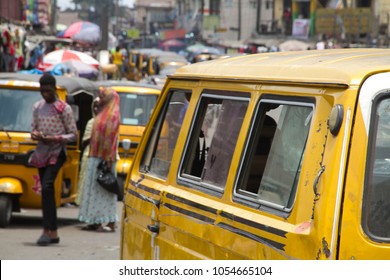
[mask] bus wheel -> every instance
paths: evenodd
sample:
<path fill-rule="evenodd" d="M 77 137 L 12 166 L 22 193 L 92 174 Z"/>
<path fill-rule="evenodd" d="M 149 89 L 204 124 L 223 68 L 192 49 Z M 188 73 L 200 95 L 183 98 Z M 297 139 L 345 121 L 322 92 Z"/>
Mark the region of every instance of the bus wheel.
<path fill-rule="evenodd" d="M 10 224 L 12 212 L 12 201 L 10 197 L 6 195 L 0 195 L 0 227 L 3 228 L 7 227 Z"/>

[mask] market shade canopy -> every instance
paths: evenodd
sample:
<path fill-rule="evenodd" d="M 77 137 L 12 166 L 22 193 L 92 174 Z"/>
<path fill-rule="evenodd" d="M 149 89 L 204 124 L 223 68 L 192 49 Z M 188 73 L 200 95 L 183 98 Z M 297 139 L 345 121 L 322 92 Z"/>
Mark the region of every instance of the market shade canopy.
<path fill-rule="evenodd" d="M 180 40 L 174 39 L 170 39 L 165 41 L 161 44 L 161 48 L 165 50 L 165 51 L 169 51 L 171 47 L 172 48 L 185 48 L 187 44 L 184 42 Z"/>
<path fill-rule="evenodd" d="M 77 60 L 94 67 L 97 69 L 99 66 L 99 62 L 95 59 L 89 55 L 82 52 L 71 50 L 58 50 L 51 52 L 44 56 L 43 60 L 43 64 L 46 66 L 54 65 L 63 62 L 70 60 Z"/>
<path fill-rule="evenodd" d="M 75 41 L 93 44 L 99 43 L 101 40 L 101 31 L 99 26 L 93 23 L 86 21 L 80 21 L 72 24 L 67 28 L 62 32 L 64 33 L 59 34 L 59 37 L 70 38 L 71 38 Z"/>
<path fill-rule="evenodd" d="M 50 66 L 44 70 L 47 71 L 51 71 L 62 70 L 62 74 L 68 69 L 70 70 L 69 71 L 77 76 L 92 79 L 92 78 L 96 78 L 98 76 L 99 72 L 96 68 L 81 61 L 80 60 L 70 59 L 51 66 Z"/>
<path fill-rule="evenodd" d="M 187 51 L 190 52 L 196 52 L 200 49 L 202 49 L 206 47 L 208 47 L 200 43 L 196 43 L 196 44 L 191 45 L 186 48 Z"/>
<path fill-rule="evenodd" d="M 310 46 L 310 45 L 302 41 L 296 40 L 288 40 L 280 44 L 279 45 L 279 50 L 282 51 L 296 51 L 307 50 Z"/>

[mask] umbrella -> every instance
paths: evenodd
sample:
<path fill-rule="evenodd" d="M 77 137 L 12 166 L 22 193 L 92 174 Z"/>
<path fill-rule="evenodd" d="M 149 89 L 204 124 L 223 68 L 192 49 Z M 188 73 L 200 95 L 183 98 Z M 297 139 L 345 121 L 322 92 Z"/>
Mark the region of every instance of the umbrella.
<path fill-rule="evenodd" d="M 182 41 L 175 39 L 165 40 L 161 45 L 161 48 L 165 50 L 165 51 L 169 51 L 172 48 L 184 48 L 186 45 L 186 43 Z"/>
<path fill-rule="evenodd" d="M 186 50 L 189 52 L 196 52 L 200 49 L 205 48 L 206 46 L 200 43 L 197 43 L 193 45 L 187 47 Z"/>
<path fill-rule="evenodd" d="M 200 48 L 196 51 L 192 52 L 195 54 L 202 54 L 200 53 L 208 54 L 212 54 L 217 55 L 221 54 L 221 51 L 216 48 L 212 47 L 207 47 L 207 46 L 203 48 Z"/>
<path fill-rule="evenodd" d="M 310 46 L 310 45 L 302 41 L 296 40 L 288 40 L 280 44 L 279 45 L 279 50 L 282 51 L 296 51 L 307 50 Z"/>
<path fill-rule="evenodd" d="M 162 45 L 163 47 L 168 46 L 175 46 L 179 47 L 187 45 L 182 41 L 175 39 L 169 39 L 171 40 L 167 40 L 162 43 Z"/>
<path fill-rule="evenodd" d="M 55 65 L 49 66 L 49 67 L 44 70 L 46 71 L 53 72 L 53 74 L 57 73 L 59 69 L 62 73 L 58 75 L 63 75 L 69 68 L 69 72 L 75 74 L 75 76 L 77 76 L 92 79 L 92 78 L 96 78 L 98 76 L 99 72 L 96 68 L 81 61 L 80 60 L 70 59 Z"/>
<path fill-rule="evenodd" d="M 99 62 L 95 59 L 89 55 L 86 54 L 78 51 L 70 50 L 62 49 L 64 50 L 57 50 L 49 53 L 44 56 L 43 60 L 43 64 L 46 66 L 54 65 L 63 62 L 70 60 L 77 60 L 94 67 L 97 68 L 99 67 Z"/>
<path fill-rule="evenodd" d="M 93 23 L 86 21 L 79 21 L 72 24 L 67 28 L 60 35 L 61 37 L 70 38 L 71 38 L 76 41 L 81 42 L 90 43 L 94 44 L 100 42 L 101 38 L 101 34 L 100 27 L 97 25 Z"/>

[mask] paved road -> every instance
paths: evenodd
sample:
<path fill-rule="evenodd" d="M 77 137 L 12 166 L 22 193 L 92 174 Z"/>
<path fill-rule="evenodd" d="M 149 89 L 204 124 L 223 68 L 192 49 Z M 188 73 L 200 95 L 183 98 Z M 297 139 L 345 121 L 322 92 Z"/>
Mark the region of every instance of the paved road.
<path fill-rule="evenodd" d="M 0 259 L 5 260 L 98 260 L 119 260 L 120 236 L 120 222 L 115 233 L 104 233 L 83 231 L 81 228 L 84 224 L 79 222 L 77 219 L 79 208 L 75 206 L 70 206 L 58 208 L 60 244 L 45 247 L 37 246 L 36 241 L 41 233 L 41 226 L 42 222 L 41 215 L 41 210 L 26 209 L 21 213 L 14 213 L 12 218 L 11 225 L 6 228 L 0 228 Z M 123 202 L 118 202 L 117 208 L 119 220 L 121 217 Z"/>

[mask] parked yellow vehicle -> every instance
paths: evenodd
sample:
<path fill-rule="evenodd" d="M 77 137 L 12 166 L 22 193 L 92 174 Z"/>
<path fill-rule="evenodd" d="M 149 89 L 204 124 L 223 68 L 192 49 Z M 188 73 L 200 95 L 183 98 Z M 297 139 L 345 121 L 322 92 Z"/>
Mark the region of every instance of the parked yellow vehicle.
<path fill-rule="evenodd" d="M 151 85 L 139 83 L 124 81 L 107 80 L 107 81 L 96 82 L 99 86 L 110 87 L 117 91 L 120 97 L 120 107 L 121 121 L 119 137 L 119 151 L 118 151 L 120 159 L 117 163 L 116 167 L 118 179 L 123 185 L 129 170 L 132 163 L 133 157 L 138 146 L 146 125 L 148 122 L 158 98 L 161 92 L 161 88 Z"/>
<path fill-rule="evenodd" d="M 163 51 L 159 49 L 149 48 L 143 49 L 138 49 L 130 51 L 129 59 L 130 71 L 129 80 L 135 81 L 139 81 L 146 77 L 150 76 L 165 75 L 164 73 L 170 73 L 182 66 L 190 64 L 185 57 L 178 54 L 174 52 Z"/>
<path fill-rule="evenodd" d="M 0 73 L 0 227 L 5 227 L 9 225 L 13 211 L 19 211 L 23 208 L 41 208 L 40 184 L 38 170 L 27 163 L 36 146 L 36 141 L 32 140 L 30 135 L 32 115 L 32 105 L 41 98 L 39 83 L 40 75 L 35 75 L 8 73 Z M 81 78 L 56 77 L 57 83 L 57 94 L 61 100 L 66 100 L 73 109 L 79 132 L 79 138 L 77 142 L 68 144 L 67 149 L 67 159 L 59 174 L 55 183 L 56 197 L 56 206 L 72 202 L 76 199 L 80 156 L 80 142 L 87 122 L 92 116 L 91 105 L 94 98 L 98 93 L 98 87 L 91 81 Z"/>
<path fill-rule="evenodd" d="M 140 81 L 142 78 L 142 71 L 143 65 L 144 63 L 142 54 L 137 50 L 133 50 L 129 52 L 129 62 L 128 68 L 127 79 L 131 81 Z"/>
<path fill-rule="evenodd" d="M 295 259 L 390 259 L 390 49 L 334 49 L 260 54 L 213 60 L 179 68 L 168 80 L 140 144 L 127 180 L 125 202 L 123 210 L 121 240 L 121 259 Z"/>

